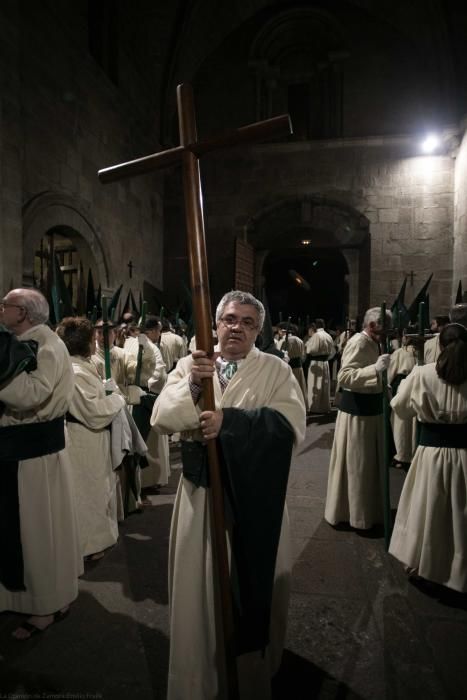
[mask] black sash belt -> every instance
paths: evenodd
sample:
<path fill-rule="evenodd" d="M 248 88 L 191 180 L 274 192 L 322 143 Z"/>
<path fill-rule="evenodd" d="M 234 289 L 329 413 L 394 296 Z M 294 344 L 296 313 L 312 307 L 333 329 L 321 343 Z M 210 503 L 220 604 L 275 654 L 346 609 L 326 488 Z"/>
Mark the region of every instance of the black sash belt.
<path fill-rule="evenodd" d="M 370 394 L 366 394 L 343 390 L 341 390 L 340 397 L 339 410 L 340 410 L 349 414 L 359 416 L 372 416 L 381 415 L 383 411 L 382 404 L 382 393 Z"/>
<path fill-rule="evenodd" d="M 209 478 L 207 448 L 206 445 L 198 441 L 181 441 L 181 451 L 183 472 L 183 476 L 197 487 L 201 486 L 205 488 L 209 486 Z"/>
<path fill-rule="evenodd" d="M 418 422 L 419 430 L 419 445 L 423 446 L 467 449 L 467 424 L 454 424 L 424 423 Z"/>
<path fill-rule="evenodd" d="M 302 360 L 300 357 L 290 358 L 289 365 L 291 369 L 294 369 L 301 368 L 302 366 Z"/>
<path fill-rule="evenodd" d="M 24 569 L 20 531 L 19 501 L 18 490 L 18 461 L 36 458 L 61 451 L 65 446 L 64 420 L 63 416 L 50 421 L 40 423 L 20 424 L 0 428 L 0 582 L 9 590 L 26 590 L 24 583 Z"/>
<path fill-rule="evenodd" d="M 311 361 L 321 361 L 323 362 L 328 360 L 329 355 L 309 355 Z"/>

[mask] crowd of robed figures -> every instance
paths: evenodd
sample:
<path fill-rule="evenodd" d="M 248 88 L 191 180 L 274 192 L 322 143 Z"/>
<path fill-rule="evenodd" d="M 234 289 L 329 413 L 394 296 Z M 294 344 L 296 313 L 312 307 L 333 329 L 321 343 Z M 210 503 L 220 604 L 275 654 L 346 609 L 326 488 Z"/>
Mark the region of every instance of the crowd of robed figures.
<path fill-rule="evenodd" d="M 102 319 L 94 323 L 83 317 L 64 318 L 53 330 L 48 324 L 49 312 L 47 300 L 35 289 L 18 289 L 8 293 L 1 305 L 0 456 L 2 481 L 0 515 L 0 608 L 30 615 L 14 632 L 16 639 L 28 639 L 68 614 L 69 606 L 78 594 L 78 577 L 83 573 L 84 561 L 100 559 L 118 540 L 118 524 L 128 513 L 143 509 L 145 488 L 158 489 L 168 483 L 170 472 L 168 436 L 149 430 L 152 405 L 167 380 L 167 373 L 186 352 L 186 339 L 175 334 L 166 320 L 147 316 L 143 334 L 131 318 L 117 327 L 107 324 L 111 378 L 105 379 L 104 327 Z"/>
<path fill-rule="evenodd" d="M 0 460 L 11 468 L 9 503 L 16 483 L 16 551 L 0 552 L 0 609 L 25 613 L 30 616 L 14 633 L 21 640 L 63 618 L 77 595 L 77 579 L 83 569 L 83 556 L 98 557 L 116 541 L 123 494 L 132 492 L 136 509 L 140 504 L 141 486 L 168 483 L 168 435 L 180 435 L 183 468 L 173 512 L 169 550 L 170 648 L 168 699 L 225 697 L 225 683 L 219 638 L 217 584 L 213 568 L 206 441 L 218 437 L 225 478 L 237 636 L 237 665 L 242 697 L 269 698 L 271 678 L 279 667 L 285 636 L 291 572 L 291 554 L 285 493 L 293 448 L 304 439 L 307 413 L 330 411 L 329 359 L 337 353 L 341 365 L 337 374 L 338 414 L 330 464 L 325 518 L 332 526 L 343 522 L 365 530 L 382 521 L 382 375 L 386 370 L 399 387 L 392 401 L 396 462 L 411 462 L 401 498 L 390 549 L 412 572 L 460 591 L 467 590 L 465 493 L 467 481 L 467 448 L 464 429 L 467 422 L 467 333 L 460 315 L 443 329 L 438 339 L 439 358 L 418 368 L 408 342 L 390 356 L 381 352 L 381 309 L 368 310 L 361 333 L 333 338 L 318 318 L 304 343 L 288 327 L 279 346 L 264 354 L 254 345 L 264 321 L 264 308 L 252 295 L 235 291 L 224 296 L 216 309 L 217 346 L 212 358 L 192 343 L 189 357 L 169 328 L 162 333 L 173 346 L 162 359 L 159 319 L 147 319 L 144 335 L 131 326 L 110 331 L 112 379 L 103 381 L 102 322 L 95 329 L 87 319 L 64 319 L 54 333 L 47 325 L 46 301 L 34 290 L 14 290 L 2 301 L 2 320 L 17 341 L 36 343 L 36 366 L 15 374 L 0 385 L 0 430 L 11 442 L 10 452 L 0 452 Z M 152 425 L 140 447 L 127 406 L 139 407 Z M 412 434 L 397 448 L 397 420 L 408 430 L 415 418 L 424 426 L 415 451 Z M 216 409 L 204 408 L 203 379 L 213 378 Z M 34 424 L 39 426 L 47 444 L 38 439 L 35 451 L 24 451 L 20 444 L 33 438 Z M 139 449 L 140 457 L 126 470 L 117 464 L 123 451 L 130 459 Z M 145 357 L 139 383 L 135 384 L 136 358 L 142 345 Z M 303 354 L 309 355 L 306 384 L 302 366 Z M 405 451 L 411 443 L 410 461 Z M 148 463 L 140 470 L 141 457 Z"/>

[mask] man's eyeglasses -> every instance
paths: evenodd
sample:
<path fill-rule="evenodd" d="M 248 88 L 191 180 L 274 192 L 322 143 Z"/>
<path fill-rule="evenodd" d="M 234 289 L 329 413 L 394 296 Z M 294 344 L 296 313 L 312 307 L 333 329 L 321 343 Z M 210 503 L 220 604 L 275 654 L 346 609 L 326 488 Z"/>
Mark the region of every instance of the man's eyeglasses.
<path fill-rule="evenodd" d="M 19 305 L 6 302 L 2 301 L 1 303 L 0 301 L 0 311 L 2 311 L 3 312 L 5 308 L 10 307 L 15 308 L 24 309 L 26 308 L 22 305 Z"/>
<path fill-rule="evenodd" d="M 236 325 L 239 325 L 245 329 L 250 331 L 258 329 L 258 324 L 254 319 L 250 317 L 240 318 L 233 316 L 228 315 L 219 319 L 226 327 L 230 328 Z"/>

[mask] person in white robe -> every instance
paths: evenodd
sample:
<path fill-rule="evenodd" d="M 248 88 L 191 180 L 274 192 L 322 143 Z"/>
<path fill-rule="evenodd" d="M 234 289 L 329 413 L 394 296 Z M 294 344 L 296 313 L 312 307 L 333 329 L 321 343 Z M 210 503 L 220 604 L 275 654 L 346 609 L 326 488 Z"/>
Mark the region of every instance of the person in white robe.
<path fill-rule="evenodd" d="M 378 306 L 368 310 L 365 315 L 363 331 L 352 336 L 345 345 L 338 377 L 339 407 L 330 461 L 324 519 L 332 525 L 347 521 L 355 529 L 371 529 L 375 524 L 383 522 L 383 507 L 381 483 L 383 457 L 382 373 L 389 365 L 389 353 L 379 354 L 379 343 L 383 329 L 381 321 L 381 311 Z M 387 311 L 387 321 L 391 321 L 391 314 Z"/>
<path fill-rule="evenodd" d="M 461 592 L 467 592 L 467 512 L 465 504 L 467 489 L 467 329 L 459 324 L 448 324 L 440 333 L 441 353 L 436 363 L 415 367 L 407 378 L 401 384 L 398 392 L 391 402 L 392 409 L 402 418 L 416 417 L 420 424 L 419 444 L 403 486 L 390 545 L 389 552 L 406 566 L 410 575 L 415 575 Z"/>
<path fill-rule="evenodd" d="M 435 335 L 424 342 L 424 363 L 427 364 L 437 361 L 440 353 L 439 335 L 441 331 L 450 321 L 449 316 L 440 316 L 435 317 L 431 322 L 431 330 Z"/>
<path fill-rule="evenodd" d="M 168 700 L 222 698 L 226 696 L 225 680 L 219 655 L 221 647 L 216 622 L 219 611 L 215 592 L 211 545 L 210 492 L 201 484 L 196 486 L 188 472 L 190 451 L 202 451 L 204 442 L 218 436 L 225 459 L 247 460 L 251 449 L 262 451 L 262 445 L 279 450 L 282 444 L 288 444 L 287 471 L 290 464 L 292 446 L 303 440 L 306 426 L 306 413 L 302 392 L 288 365 L 277 357 L 260 352 L 253 344 L 264 322 L 264 306 L 250 294 L 236 291 L 224 295 L 216 310 L 220 355 L 215 362 L 202 349 L 179 361 L 155 404 L 152 419 L 153 427 L 161 433 L 181 432 L 184 476 L 180 480 L 173 512 L 169 548 L 170 653 L 168 685 Z M 270 697 L 270 679 L 279 667 L 284 641 L 290 585 L 291 559 L 287 511 L 285 503 L 286 474 L 277 530 L 277 555 L 272 564 L 269 635 L 264 650 L 252 650 L 237 657 L 241 698 L 266 699 Z M 252 484 L 237 493 L 239 498 L 251 498 L 258 508 L 269 496 L 269 479 L 265 478 L 260 493 Z M 213 378 L 216 411 L 203 411 L 202 379 Z M 248 436 L 254 420 L 271 419 L 271 431 Z M 273 513 L 263 517 L 262 528 L 271 529 Z M 271 470 L 271 462 L 259 459 L 255 468 Z M 232 427 L 237 419 L 243 424 L 242 430 Z M 249 527 L 247 531 L 253 540 L 256 533 Z M 271 483 L 280 480 L 278 471 Z"/>
<path fill-rule="evenodd" d="M 143 364 L 141 375 L 141 385 L 154 399 L 161 391 L 167 380 L 167 368 L 158 344 L 161 336 L 161 324 L 157 316 L 147 315 L 143 332 L 135 338 L 128 339 L 125 344 L 125 352 L 137 359 L 139 345 L 142 338 L 147 337 L 149 343 L 143 347 L 143 361 L 151 357 L 150 364 Z M 163 486 L 167 485 L 171 474 L 170 465 L 169 438 L 165 435 L 159 435 L 154 431 L 150 430 L 145 437 L 148 449 L 145 462 L 148 463 L 140 470 L 141 490 L 150 489 L 152 493 L 157 492 Z M 150 505 L 151 501 L 148 493 L 142 493 L 142 504 Z"/>
<path fill-rule="evenodd" d="M 308 403 L 308 409 L 310 413 L 326 413 L 331 411 L 330 390 L 330 378 L 329 359 L 334 355 L 334 342 L 332 336 L 324 330 L 324 323 L 321 319 L 317 319 L 315 323 L 310 326 L 309 331 L 309 337 L 305 345 L 305 349 L 310 361 L 308 367 L 307 389 Z"/>
<path fill-rule="evenodd" d="M 0 306 L 0 321 L 21 340 L 37 342 L 37 368 L 29 373 L 23 372 L 0 387 L 0 453 L 5 450 L 9 435 L 18 454 L 17 489 L 19 508 L 19 546 L 22 580 L 9 587 L 0 582 L 0 611 L 12 611 L 31 615 L 13 634 L 17 639 L 26 639 L 64 617 L 78 594 L 78 577 L 84 572 L 77 531 L 71 466 L 65 442 L 64 418 L 72 398 L 74 383 L 71 361 L 63 343 L 47 325 L 49 309 L 46 299 L 35 289 L 15 289 L 8 293 Z M 21 458 L 20 454 L 35 447 L 35 457 Z M 18 438 L 11 437 L 12 432 L 18 433 Z M 37 437 L 37 425 L 41 429 Z M 11 529 L 7 537 L 13 537 Z"/>
<path fill-rule="evenodd" d="M 393 466 L 398 467 L 408 467 L 416 450 L 417 444 L 417 430 L 415 418 L 405 419 L 401 419 L 393 410 L 390 417 L 396 452 L 393 459 Z M 388 370 L 388 383 L 390 384 L 393 396 L 396 395 L 401 382 L 408 376 L 416 364 L 417 359 L 415 347 L 408 337 L 403 334 L 401 347 L 391 354 L 390 363 Z"/>
<path fill-rule="evenodd" d="M 161 320 L 162 328 L 159 345 L 161 353 L 167 369 L 167 373 L 170 373 L 176 365 L 179 359 L 181 359 L 186 354 L 182 338 L 175 333 L 168 319 L 165 318 Z"/>
<path fill-rule="evenodd" d="M 304 342 L 297 336 L 298 328 L 293 324 L 284 322 L 280 325 L 281 339 L 278 349 L 287 353 L 289 365 L 302 391 L 305 403 L 308 411 L 308 400 L 306 383 L 303 368 L 303 364 L 306 354 Z"/>
<path fill-rule="evenodd" d="M 119 411 L 125 406 L 125 398 L 118 392 L 106 394 L 106 388 L 118 388 L 113 378 L 103 383 L 91 358 L 94 342 L 94 329 L 89 319 L 77 317 L 63 319 L 56 331 L 70 352 L 75 380 L 75 388 L 67 415 L 67 427 L 69 438 L 69 452 L 72 468 L 78 520 L 80 545 L 83 558 L 97 559 L 103 556 L 105 550 L 114 545 L 118 539 L 117 506 L 118 502 L 117 489 L 118 478 L 112 467 L 110 448 L 110 424 Z"/>
<path fill-rule="evenodd" d="M 121 392 L 130 404 L 132 391 L 129 387 L 133 387 L 135 378 L 136 366 L 136 358 L 132 355 L 124 352 L 123 348 L 116 345 L 116 329 L 110 321 L 108 327 L 109 346 L 110 356 L 111 377 L 117 384 Z M 105 363 L 103 322 L 101 318 L 96 322 L 95 329 L 95 345 L 92 353 L 91 360 L 95 366 L 99 376 L 102 380 L 106 379 L 105 372 Z M 150 361 L 148 357 L 147 362 Z"/>
<path fill-rule="evenodd" d="M 136 336 L 139 332 L 135 324 L 127 326 L 128 335 L 123 344 L 134 343 L 136 347 L 136 354 L 128 353 L 123 347 L 115 345 L 117 338 L 117 330 L 110 320 L 107 325 L 109 346 L 111 377 L 116 383 L 129 406 L 138 405 L 144 392 L 141 387 L 135 385 L 137 362 L 137 345 Z M 141 510 L 143 506 L 141 496 L 141 472 L 137 459 L 127 456 L 117 471 L 118 483 L 118 518 L 121 522 L 126 514 Z M 106 379 L 105 368 L 104 335 L 103 319 L 98 319 L 95 326 L 95 346 L 91 359 L 97 370 L 98 374 L 102 380 Z M 151 373 L 155 364 L 154 352 L 148 351 L 142 357 L 142 375 Z M 145 335 L 141 343 L 149 344 Z"/>

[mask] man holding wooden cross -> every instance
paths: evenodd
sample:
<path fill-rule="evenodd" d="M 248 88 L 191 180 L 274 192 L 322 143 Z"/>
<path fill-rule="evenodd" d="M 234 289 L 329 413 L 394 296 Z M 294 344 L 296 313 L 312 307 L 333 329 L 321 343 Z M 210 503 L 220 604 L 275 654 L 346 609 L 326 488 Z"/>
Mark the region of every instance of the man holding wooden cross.
<path fill-rule="evenodd" d="M 169 667 L 168 698 L 204 699 L 225 696 L 219 650 L 220 644 L 215 621 L 218 604 L 216 575 L 212 564 L 209 479 L 207 466 L 206 441 L 219 439 L 226 504 L 226 523 L 232 555 L 231 575 L 240 697 L 268 698 L 270 693 L 270 678 L 279 668 L 286 629 L 291 563 L 285 495 L 293 445 L 301 441 L 305 435 L 306 413 L 302 392 L 289 366 L 277 357 L 263 353 L 253 345 L 264 321 L 264 306 L 249 293 L 234 291 L 226 294 L 217 307 L 216 318 L 220 355 L 209 356 L 201 349 L 178 361 L 155 405 L 151 422 L 160 433 L 181 432 L 183 475 L 178 489 L 171 527 L 169 575 L 171 649 Z M 204 410 L 202 380 L 208 377 L 213 379 L 216 409 Z"/>

